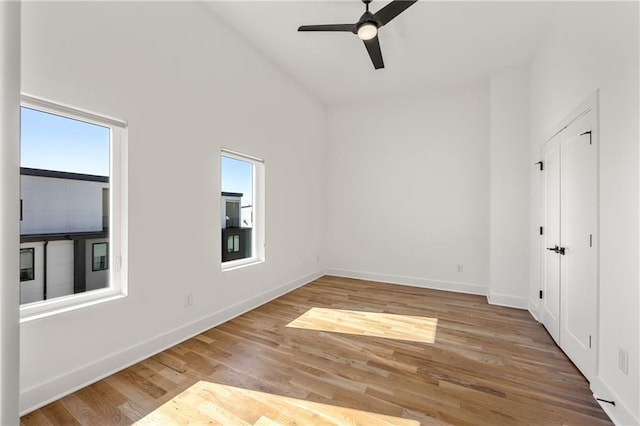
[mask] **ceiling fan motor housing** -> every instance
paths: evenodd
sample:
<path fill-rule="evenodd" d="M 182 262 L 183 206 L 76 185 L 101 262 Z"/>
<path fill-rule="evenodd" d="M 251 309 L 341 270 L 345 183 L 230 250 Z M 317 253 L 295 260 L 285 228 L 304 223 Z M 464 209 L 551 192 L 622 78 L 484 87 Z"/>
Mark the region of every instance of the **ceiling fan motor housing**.
<path fill-rule="evenodd" d="M 367 10 L 362 15 L 357 23 L 358 27 L 366 23 L 371 23 L 375 25 L 378 29 L 380 27 L 380 23 L 376 20 L 374 14 L 373 14 Z"/>

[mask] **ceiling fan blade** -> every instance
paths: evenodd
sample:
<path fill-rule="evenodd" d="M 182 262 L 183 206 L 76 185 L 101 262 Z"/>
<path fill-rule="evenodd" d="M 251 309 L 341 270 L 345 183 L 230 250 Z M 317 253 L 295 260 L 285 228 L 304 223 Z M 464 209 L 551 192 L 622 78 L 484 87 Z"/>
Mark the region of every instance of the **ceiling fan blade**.
<path fill-rule="evenodd" d="M 392 20 L 405 10 L 412 5 L 418 1 L 416 0 L 394 0 L 388 4 L 380 10 L 374 14 L 374 18 L 380 23 L 380 27 L 386 24 Z"/>
<path fill-rule="evenodd" d="M 377 36 L 371 39 L 363 41 L 371 59 L 375 69 L 384 68 L 384 64 L 378 37 Z"/>
<path fill-rule="evenodd" d="M 297 31 L 327 31 L 348 32 L 357 33 L 357 26 L 354 24 L 327 24 L 325 25 L 304 25 L 299 27 Z"/>

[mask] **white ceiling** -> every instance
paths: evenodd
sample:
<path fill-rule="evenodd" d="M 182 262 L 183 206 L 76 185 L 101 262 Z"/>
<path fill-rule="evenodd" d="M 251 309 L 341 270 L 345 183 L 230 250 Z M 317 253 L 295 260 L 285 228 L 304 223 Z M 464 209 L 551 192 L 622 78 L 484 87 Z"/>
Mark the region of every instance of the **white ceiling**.
<path fill-rule="evenodd" d="M 385 69 L 374 70 L 362 41 L 350 33 L 298 33 L 297 29 L 299 25 L 334 23 L 355 23 L 365 9 L 359 0 L 323 1 L 263 1 L 211 1 L 207 3 L 221 19 L 307 89 L 328 104 L 410 92 L 424 89 L 487 79 L 492 70 L 529 63 L 537 43 L 548 23 L 554 5 L 548 2 L 461 2 L 457 1 L 437 2 L 426 0 L 420 0 L 380 30 L 379 37 L 385 64 Z M 388 0 L 373 0 L 370 10 L 374 13 L 387 4 Z"/>

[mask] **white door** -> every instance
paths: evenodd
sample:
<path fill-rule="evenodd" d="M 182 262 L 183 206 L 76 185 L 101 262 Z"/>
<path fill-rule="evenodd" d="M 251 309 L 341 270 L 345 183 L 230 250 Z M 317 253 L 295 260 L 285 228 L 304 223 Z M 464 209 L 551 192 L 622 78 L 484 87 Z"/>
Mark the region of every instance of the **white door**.
<path fill-rule="evenodd" d="M 560 244 L 564 249 L 564 255 L 559 255 L 561 271 L 560 285 L 561 291 L 560 302 L 560 346 L 587 378 L 593 377 L 596 369 L 596 344 L 598 283 L 597 229 L 597 149 L 595 143 L 593 120 L 594 112 L 589 112 L 573 122 L 560 133 L 561 169 L 560 181 L 561 215 L 560 223 L 561 227 Z"/>
<path fill-rule="evenodd" d="M 543 236 L 544 240 L 542 298 L 542 323 L 556 342 L 560 345 L 560 298 L 561 294 L 560 283 L 561 274 L 560 263 L 560 255 L 555 251 L 548 250 L 551 248 L 560 247 L 560 202 L 561 198 L 560 191 L 561 187 L 560 182 L 560 136 L 557 135 L 546 143 L 543 149 L 543 205 L 544 217 Z"/>

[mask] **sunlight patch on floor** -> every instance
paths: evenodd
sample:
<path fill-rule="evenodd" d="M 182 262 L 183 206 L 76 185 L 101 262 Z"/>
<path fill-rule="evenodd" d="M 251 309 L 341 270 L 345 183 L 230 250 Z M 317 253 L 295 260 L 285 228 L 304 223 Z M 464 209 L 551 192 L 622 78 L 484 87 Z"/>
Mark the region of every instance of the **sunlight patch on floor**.
<path fill-rule="evenodd" d="M 249 425 L 267 426 L 272 425 L 360 425 L 364 426 L 379 425 L 418 426 L 418 421 L 314 402 L 203 381 L 199 381 L 137 422 L 136 425 L 194 424 Z"/>
<path fill-rule="evenodd" d="M 424 343 L 434 343 L 435 341 L 438 319 L 427 317 L 356 311 L 321 308 L 316 308 L 311 309 L 288 324 L 287 327 L 350 334 L 373 337 L 378 337 Z"/>

